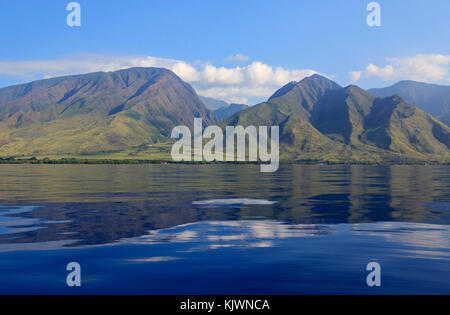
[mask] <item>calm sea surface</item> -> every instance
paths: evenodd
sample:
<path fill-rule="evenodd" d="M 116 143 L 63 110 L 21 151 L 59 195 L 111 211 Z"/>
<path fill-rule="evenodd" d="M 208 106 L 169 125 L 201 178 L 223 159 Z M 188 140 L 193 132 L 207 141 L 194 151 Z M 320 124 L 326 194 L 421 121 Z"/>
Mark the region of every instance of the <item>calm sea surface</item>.
<path fill-rule="evenodd" d="M 0 165 L 0 293 L 74 293 L 227 294 L 307 294 L 359 293 L 366 294 L 389 293 L 450 293 L 450 166 L 315 166 L 285 165 L 275 174 L 261 174 L 258 166 L 217 165 L 201 166 L 175 165 L 110 166 L 44 165 Z M 82 288 L 69 288 L 66 284 L 66 265 L 77 261 L 82 267 Z M 366 265 L 377 261 L 382 267 L 382 287 L 368 288 Z"/>

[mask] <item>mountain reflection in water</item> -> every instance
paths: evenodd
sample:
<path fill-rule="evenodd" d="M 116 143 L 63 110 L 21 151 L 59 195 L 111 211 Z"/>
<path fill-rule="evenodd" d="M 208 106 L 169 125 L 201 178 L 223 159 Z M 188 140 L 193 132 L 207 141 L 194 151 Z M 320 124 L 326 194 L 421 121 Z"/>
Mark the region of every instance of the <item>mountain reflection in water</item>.
<path fill-rule="evenodd" d="M 450 220 L 450 166 L 316 166 L 284 165 L 275 174 L 261 174 L 257 165 L 218 165 L 196 166 L 191 165 L 27 166 L 0 165 L 0 276 L 9 288 L 22 292 L 32 278 L 24 277 L 21 282 L 11 276 L 28 268 L 16 263 L 28 254 L 29 263 L 49 264 L 47 277 L 51 280 L 53 264 L 83 257 L 92 266 L 118 268 L 110 280 L 119 281 L 128 290 L 136 289 L 140 293 L 173 293 L 169 288 L 175 288 L 175 293 L 300 293 L 361 292 L 359 278 L 364 276 L 365 264 L 373 260 L 383 262 L 392 281 L 389 288 L 395 292 L 431 292 L 448 293 L 450 264 L 449 224 Z M 128 280 L 136 271 L 129 266 L 143 270 L 151 282 L 156 277 L 160 286 L 140 287 Z M 235 287 L 213 281 L 218 273 L 226 272 L 230 280 L 250 276 L 254 279 Z M 200 281 L 203 289 L 191 286 L 188 272 L 205 273 Z M 91 277 L 91 292 L 102 292 L 103 285 Z M 413 277 L 414 288 L 399 274 L 403 270 Z M 323 272 L 333 279 L 334 289 L 324 283 Z M 122 292 L 111 286 L 111 293 Z M 0 292 L 8 289 L 0 283 Z M 426 278 L 422 272 L 425 265 L 427 269 Z M 333 277 L 335 270 L 342 273 Z"/>

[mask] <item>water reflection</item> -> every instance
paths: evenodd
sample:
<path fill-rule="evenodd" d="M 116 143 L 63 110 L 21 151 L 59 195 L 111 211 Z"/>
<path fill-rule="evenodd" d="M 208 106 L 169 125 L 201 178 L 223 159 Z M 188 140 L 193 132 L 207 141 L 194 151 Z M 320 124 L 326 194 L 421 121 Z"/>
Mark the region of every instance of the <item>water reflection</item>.
<path fill-rule="evenodd" d="M 386 222 L 411 222 L 441 224 L 447 225 L 450 221 L 450 166 L 300 166 L 284 165 L 278 173 L 266 175 L 259 173 L 257 166 L 158 166 L 1 166 L 0 168 L 0 197 L 4 206 L 0 207 L 0 244 L 38 243 L 68 241 L 68 246 L 95 245 L 113 243 L 119 240 L 143 236 L 149 231 L 169 228 L 197 222 L 255 220 L 255 225 L 265 221 L 277 221 L 289 224 L 328 224 Z"/>
<path fill-rule="evenodd" d="M 135 238 L 122 240 L 120 244 L 130 244 L 149 245 L 186 243 L 184 252 L 193 252 L 213 250 L 223 248 L 246 249 L 276 247 L 282 240 L 293 239 L 325 237 L 338 239 L 355 237 L 372 238 L 371 243 L 379 242 L 378 246 L 383 247 L 389 244 L 387 251 L 393 254 L 408 253 L 417 258 L 430 258 L 450 261 L 450 247 L 449 234 L 450 230 L 449 226 L 395 222 L 387 223 L 328 225 L 292 225 L 275 221 L 237 221 L 233 222 L 210 222 L 190 224 L 183 226 L 155 231 L 150 231 L 147 235 Z M 140 262 L 149 262 L 145 259 Z"/>
<path fill-rule="evenodd" d="M 285 165 L 275 174 L 260 174 L 258 166 L 234 165 L 192 166 L 183 165 L 113 166 L 56 166 L 0 165 L 0 293 L 36 291 L 61 292 L 66 291 L 64 268 L 68 261 L 80 261 L 87 266 L 82 289 L 92 293 L 221 294 L 369 293 L 365 282 L 365 265 L 375 260 L 383 264 L 384 284 L 379 293 L 448 293 L 450 268 L 450 166 L 313 166 Z"/>
<path fill-rule="evenodd" d="M 384 250 L 383 255 L 397 256 L 402 258 L 409 257 L 450 261 L 450 227 L 446 225 L 437 225 L 420 223 L 388 222 L 352 224 L 290 224 L 278 221 L 212 221 L 191 223 L 169 228 L 153 230 L 147 230 L 142 236 L 123 238 L 115 242 L 110 242 L 108 246 L 140 245 L 138 246 L 161 245 L 176 246 L 178 250 L 171 250 L 172 254 L 179 255 L 183 253 L 202 252 L 221 249 L 231 249 L 248 250 L 260 248 L 274 248 L 274 253 L 278 253 L 278 248 L 285 241 L 297 243 L 304 239 L 317 239 L 321 241 L 320 245 L 326 247 L 332 244 L 342 246 L 341 242 L 359 244 L 356 248 L 362 244 L 366 248 L 359 248 L 360 252 L 373 250 L 377 248 Z M 73 240 L 69 241 L 66 236 L 60 240 L 28 242 L 18 242 L 14 239 L 7 240 L 0 244 L 0 252 L 50 250 L 56 250 L 74 248 L 89 248 L 96 244 L 78 240 L 75 235 Z M 156 256 L 132 259 L 124 258 L 128 263 L 153 263 L 179 260 L 184 258 L 177 256 Z M 349 255 L 358 255 L 357 251 L 346 249 Z"/>
<path fill-rule="evenodd" d="M 193 243 L 205 241 L 212 243 L 211 246 L 218 246 L 227 244 L 242 247 L 256 247 L 253 242 L 266 241 L 271 241 L 279 239 L 302 237 L 310 237 L 330 234 L 333 229 L 333 226 L 301 225 L 290 225 L 275 221 L 242 221 L 224 222 L 219 221 L 215 222 L 210 222 L 190 224 L 170 229 L 166 229 L 155 231 L 150 231 L 147 235 L 127 240 L 123 240 L 123 242 L 137 244 L 185 243 L 189 242 Z"/>

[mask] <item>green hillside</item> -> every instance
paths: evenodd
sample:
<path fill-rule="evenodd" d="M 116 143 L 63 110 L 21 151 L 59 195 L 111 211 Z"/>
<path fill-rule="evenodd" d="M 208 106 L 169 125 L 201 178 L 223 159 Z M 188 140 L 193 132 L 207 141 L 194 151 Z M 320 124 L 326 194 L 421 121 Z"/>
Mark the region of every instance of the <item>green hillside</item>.
<path fill-rule="evenodd" d="M 135 68 L 121 71 L 106 73 L 97 73 L 44 80 L 0 89 L 0 156 L 85 154 L 107 151 L 116 151 L 167 140 L 172 130 L 176 125 L 186 125 L 192 127 L 194 117 L 202 117 L 205 124 L 214 123 L 215 119 L 211 112 L 206 109 L 191 86 L 185 83 L 169 70 L 154 68 Z"/>
<path fill-rule="evenodd" d="M 445 86 L 412 81 L 401 81 L 389 87 L 373 89 L 368 90 L 368 92 L 378 97 L 388 97 L 394 95 L 398 95 L 404 99 L 408 103 L 418 107 L 421 109 L 437 118 L 444 123 L 450 126 L 450 86 Z"/>
<path fill-rule="evenodd" d="M 135 68 L 114 72 L 71 76 L 39 81 L 0 89 L 0 158 L 19 157 L 48 157 L 56 160 L 60 157 L 124 160 L 122 159 L 170 161 L 171 132 L 174 126 L 185 125 L 191 128 L 195 117 L 202 117 L 205 125 L 217 124 L 216 118 L 204 105 L 190 85 L 185 83 L 169 70 L 154 68 Z M 291 82 L 276 92 L 268 101 L 241 111 L 220 123 L 221 126 L 280 126 L 280 160 L 285 161 L 314 162 L 393 163 L 401 162 L 410 163 L 422 162 L 445 163 L 450 162 L 450 128 L 435 118 L 397 96 L 378 98 L 356 86 L 341 87 L 333 81 L 319 75 L 315 75 L 298 82 Z"/>
<path fill-rule="evenodd" d="M 343 88 L 323 77 L 316 75 L 297 83 L 292 82 L 278 91 L 266 102 L 239 113 L 224 122 L 223 125 L 280 125 L 280 141 L 281 159 L 302 161 L 311 160 L 327 162 L 414 162 L 424 161 L 443 162 L 450 162 L 450 128 L 425 112 L 407 103 L 399 97 L 377 98 L 355 86 Z"/>

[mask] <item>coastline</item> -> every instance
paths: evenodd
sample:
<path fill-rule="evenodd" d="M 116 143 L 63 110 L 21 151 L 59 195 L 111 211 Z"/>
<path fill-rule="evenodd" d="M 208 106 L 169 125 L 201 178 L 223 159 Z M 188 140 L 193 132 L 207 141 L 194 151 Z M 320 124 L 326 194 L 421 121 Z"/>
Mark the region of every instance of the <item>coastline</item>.
<path fill-rule="evenodd" d="M 65 157 L 56 159 L 45 158 L 41 159 L 33 157 L 31 158 L 0 158 L 0 165 L 19 165 L 23 164 L 40 165 L 125 165 L 223 165 L 262 165 L 262 162 L 240 162 L 236 161 L 232 162 L 210 162 L 186 161 L 178 162 L 167 160 L 133 159 L 109 159 L 87 158 L 71 158 Z M 323 165 L 377 165 L 381 166 L 386 165 L 450 165 L 450 162 L 428 161 L 391 161 L 387 162 L 367 161 L 331 161 L 309 160 L 298 160 L 294 161 L 290 160 L 280 160 L 280 165 L 314 165 L 318 166 Z"/>

